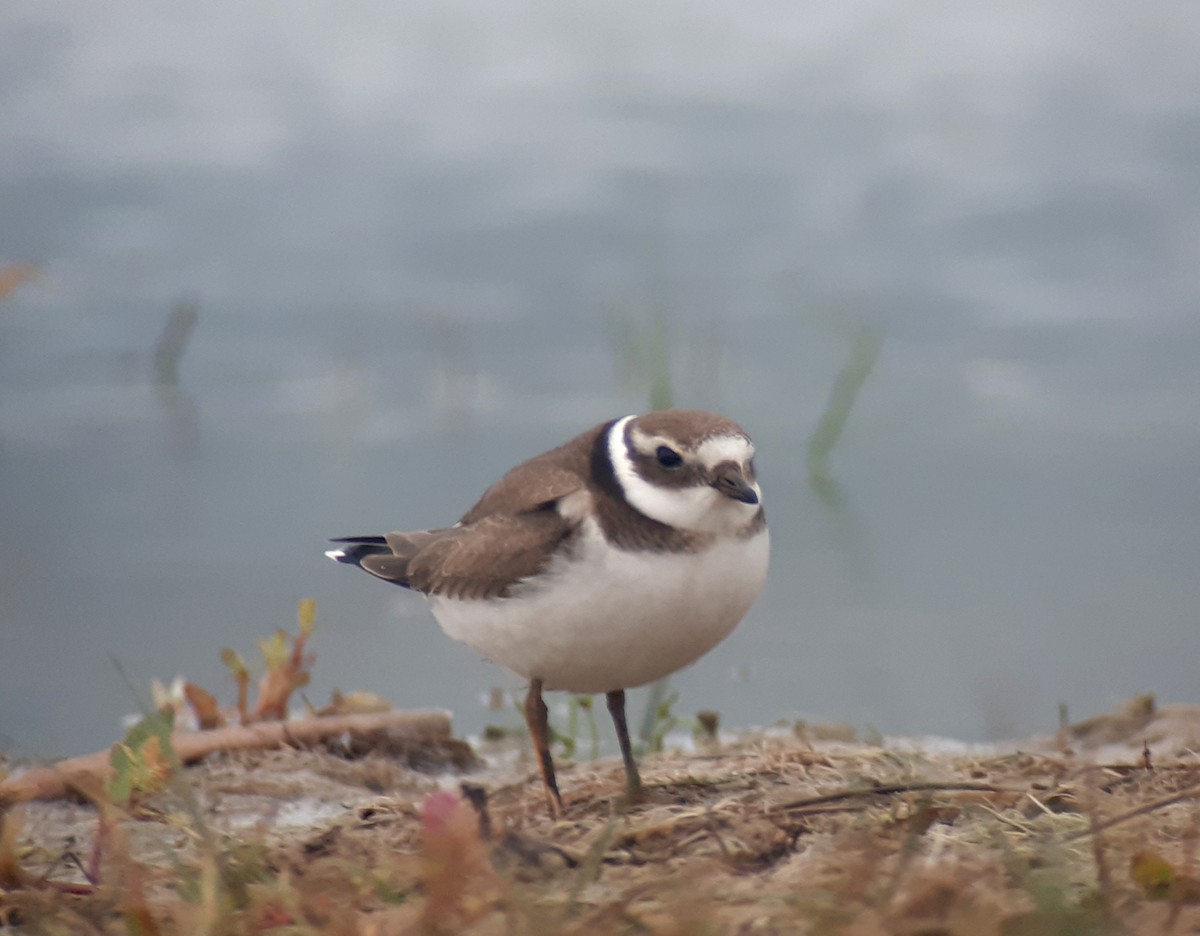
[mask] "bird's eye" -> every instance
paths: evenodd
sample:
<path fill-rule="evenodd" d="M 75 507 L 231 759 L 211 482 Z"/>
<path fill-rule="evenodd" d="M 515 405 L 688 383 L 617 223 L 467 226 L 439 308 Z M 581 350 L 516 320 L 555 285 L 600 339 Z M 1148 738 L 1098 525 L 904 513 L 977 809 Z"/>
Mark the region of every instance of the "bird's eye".
<path fill-rule="evenodd" d="M 669 469 L 674 469 L 680 467 L 683 462 L 682 456 L 677 452 L 669 447 L 665 446 L 659 446 L 656 451 L 656 458 L 659 465 L 664 468 Z"/>

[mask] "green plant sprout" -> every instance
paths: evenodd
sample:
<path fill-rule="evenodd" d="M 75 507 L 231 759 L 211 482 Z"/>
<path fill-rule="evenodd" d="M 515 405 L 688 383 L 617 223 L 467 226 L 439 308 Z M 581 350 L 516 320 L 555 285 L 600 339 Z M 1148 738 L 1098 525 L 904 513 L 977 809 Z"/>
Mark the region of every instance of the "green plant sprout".
<path fill-rule="evenodd" d="M 820 420 L 809 441 L 807 460 L 810 481 L 817 489 L 830 483 L 829 461 L 831 453 L 843 432 L 857 397 L 875 365 L 881 348 L 881 339 L 876 329 L 864 324 L 852 339 L 848 356 L 835 381 Z"/>

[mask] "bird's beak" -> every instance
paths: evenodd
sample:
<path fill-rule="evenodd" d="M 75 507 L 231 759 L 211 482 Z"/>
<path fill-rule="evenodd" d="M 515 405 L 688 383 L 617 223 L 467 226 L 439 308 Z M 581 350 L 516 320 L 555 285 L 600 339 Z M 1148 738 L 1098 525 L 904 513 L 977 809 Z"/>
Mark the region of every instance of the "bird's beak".
<path fill-rule="evenodd" d="M 733 462 L 726 462 L 716 467 L 714 472 L 712 486 L 729 497 L 740 502 L 751 505 L 759 503 L 759 496 L 753 485 L 748 481 L 741 468 Z"/>

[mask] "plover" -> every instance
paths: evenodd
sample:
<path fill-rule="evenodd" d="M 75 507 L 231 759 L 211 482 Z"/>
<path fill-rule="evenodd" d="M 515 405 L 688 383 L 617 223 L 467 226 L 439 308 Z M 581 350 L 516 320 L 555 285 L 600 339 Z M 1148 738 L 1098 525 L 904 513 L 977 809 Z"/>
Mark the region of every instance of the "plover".
<path fill-rule="evenodd" d="M 530 681 L 524 707 L 552 814 L 560 815 L 562 803 L 555 777 L 543 689 L 606 695 L 632 795 L 641 788 L 625 717 L 625 690 L 656 681 L 696 661 L 730 633 L 757 598 L 768 572 L 769 536 L 748 433 L 726 417 L 702 411 L 669 409 L 607 421 L 510 470 L 452 527 L 414 532 L 339 538 L 328 556 L 426 596 L 444 632 Z"/>

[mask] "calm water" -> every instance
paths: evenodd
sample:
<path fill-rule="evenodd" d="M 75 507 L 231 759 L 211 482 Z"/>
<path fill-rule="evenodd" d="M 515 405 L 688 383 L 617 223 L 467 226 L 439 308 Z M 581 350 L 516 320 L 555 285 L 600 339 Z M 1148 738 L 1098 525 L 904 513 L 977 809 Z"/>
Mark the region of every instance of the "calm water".
<path fill-rule="evenodd" d="M 827 10 L 686 3 L 348 3 L 317 10 L 287 4 L 97 5 L 82 0 L 16 0 L 0 9 L 0 261 L 39 260 L 45 274 L 0 304 L 0 747 L 22 754 L 76 753 L 110 744 L 134 699 L 113 659 L 139 684 L 180 673 L 233 697 L 217 653 L 293 624 L 297 598 L 318 599 L 314 702 L 334 688 L 375 690 L 401 705 L 450 707 L 462 731 L 483 725 L 482 692 L 517 682 L 442 636 L 419 599 L 323 559 L 326 536 L 442 524 L 457 517 L 507 466 L 605 418 L 645 408 L 650 386 L 614 337 L 623 325 L 650 347 L 664 327 L 676 400 L 729 413 L 755 434 L 775 549 L 767 592 L 732 639 L 675 681 L 683 714 L 711 706 L 736 726 L 797 714 L 891 731 L 981 738 L 1052 728 L 1060 699 L 1082 716 L 1149 689 L 1164 699 L 1200 702 L 1200 96 L 1200 21 L 1187 3 L 931 4 L 852 2 Z M 882 351 L 834 454 L 835 496 L 820 498 L 806 480 L 805 451 L 854 334 L 866 325 L 882 339 Z M 174 305 L 186 298 L 200 310 L 173 389 L 154 385 L 151 350 Z"/>

